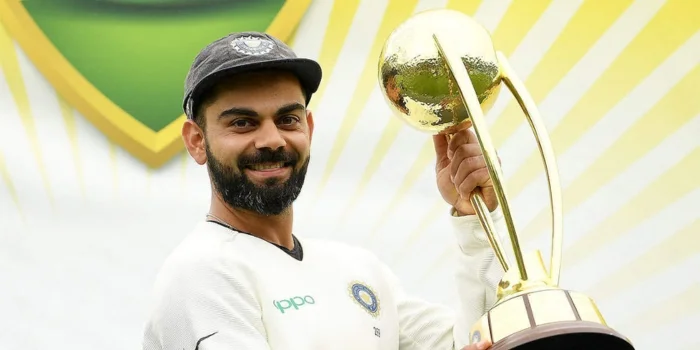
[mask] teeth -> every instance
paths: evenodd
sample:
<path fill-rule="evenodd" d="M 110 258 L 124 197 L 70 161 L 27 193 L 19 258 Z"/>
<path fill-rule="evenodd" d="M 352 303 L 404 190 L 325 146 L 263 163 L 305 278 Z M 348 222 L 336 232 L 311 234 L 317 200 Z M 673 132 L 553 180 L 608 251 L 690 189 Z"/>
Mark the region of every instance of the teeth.
<path fill-rule="evenodd" d="M 278 162 L 276 163 L 272 163 L 254 164 L 250 166 L 251 169 L 257 171 L 269 170 L 274 169 L 282 168 L 285 164 L 282 162 Z"/>

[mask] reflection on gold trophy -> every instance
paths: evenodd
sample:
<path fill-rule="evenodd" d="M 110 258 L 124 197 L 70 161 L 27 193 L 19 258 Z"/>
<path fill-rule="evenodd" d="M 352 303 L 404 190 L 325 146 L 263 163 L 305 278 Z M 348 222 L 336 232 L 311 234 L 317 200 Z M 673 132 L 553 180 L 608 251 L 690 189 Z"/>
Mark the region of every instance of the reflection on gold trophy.
<path fill-rule="evenodd" d="M 498 287 L 496 304 L 471 328 L 470 337 L 472 344 L 484 338 L 492 341 L 494 350 L 515 349 L 521 350 L 532 349 L 635 349 L 629 340 L 609 327 L 593 301 L 586 295 L 558 288 L 561 265 L 562 235 L 562 208 L 560 188 L 553 149 L 534 102 L 502 53 L 496 51 L 488 31 L 471 18 L 457 11 L 442 9 L 422 12 L 410 18 L 393 31 L 386 42 L 379 61 L 379 74 L 380 84 L 391 109 L 403 120 L 415 128 L 429 133 L 449 135 L 462 128 L 473 127 L 485 159 L 500 207 L 503 211 L 516 265 L 511 266 L 496 233 L 486 205 L 478 192 L 473 193 L 470 198 L 493 249 L 505 272 Z M 548 273 L 539 250 L 523 257 L 504 187 L 502 171 L 484 119 L 500 90 L 502 83 L 509 89 L 521 107 L 532 129 L 541 154 L 548 181 L 552 223 L 551 259 Z"/>

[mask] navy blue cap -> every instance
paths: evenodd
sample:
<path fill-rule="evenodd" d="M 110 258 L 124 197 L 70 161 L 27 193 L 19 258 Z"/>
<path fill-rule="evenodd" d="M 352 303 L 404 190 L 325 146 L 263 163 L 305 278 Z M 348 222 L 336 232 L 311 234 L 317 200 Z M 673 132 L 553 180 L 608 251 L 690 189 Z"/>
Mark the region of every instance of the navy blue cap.
<path fill-rule="evenodd" d="M 235 74 L 264 69 L 279 69 L 289 71 L 298 78 L 307 96 L 307 104 L 320 85 L 322 74 L 321 66 L 314 60 L 298 57 L 292 49 L 278 39 L 265 33 L 257 32 L 239 32 L 230 34 L 207 45 L 196 57 L 187 75 L 185 83 L 185 92 L 183 100 L 183 108 L 186 115 L 191 120 L 194 116 L 194 110 L 200 101 L 202 94 L 226 77 Z"/>

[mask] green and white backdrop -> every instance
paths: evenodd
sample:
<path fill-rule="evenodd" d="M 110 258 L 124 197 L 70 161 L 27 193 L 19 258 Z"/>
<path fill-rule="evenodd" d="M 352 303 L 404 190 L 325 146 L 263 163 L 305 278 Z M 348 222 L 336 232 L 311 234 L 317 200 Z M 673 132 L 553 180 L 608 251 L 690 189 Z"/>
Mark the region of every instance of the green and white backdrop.
<path fill-rule="evenodd" d="M 139 349 L 153 278 L 166 255 L 207 211 L 209 193 L 206 171 L 188 158 L 177 135 L 182 118 L 179 105 L 185 72 L 200 46 L 233 30 L 267 30 L 289 42 L 301 56 L 318 59 L 326 72 L 321 90 L 311 105 L 317 116 L 311 167 L 306 187 L 296 206 L 295 233 L 301 236 L 330 238 L 365 246 L 389 263 L 411 292 L 434 302 L 456 302 L 453 279 L 455 240 L 447 220 L 448 206 L 439 198 L 434 181 L 434 156 L 430 136 L 409 128 L 388 112 L 376 80 L 378 54 L 389 32 L 411 14 L 424 9 L 450 7 L 475 16 L 493 33 L 495 45 L 506 54 L 538 104 L 558 158 L 565 203 L 565 242 L 562 286 L 592 295 L 611 325 L 631 338 L 639 349 L 699 349 L 696 327 L 700 322 L 700 89 L 700 3 L 694 0 L 297 0 L 222 1 L 162 0 L 0 0 L 0 349 Z M 505 91 L 487 117 L 501 157 L 518 228 L 528 250 L 538 248 L 549 254 L 547 191 L 543 173 L 529 129 L 512 98 Z"/>

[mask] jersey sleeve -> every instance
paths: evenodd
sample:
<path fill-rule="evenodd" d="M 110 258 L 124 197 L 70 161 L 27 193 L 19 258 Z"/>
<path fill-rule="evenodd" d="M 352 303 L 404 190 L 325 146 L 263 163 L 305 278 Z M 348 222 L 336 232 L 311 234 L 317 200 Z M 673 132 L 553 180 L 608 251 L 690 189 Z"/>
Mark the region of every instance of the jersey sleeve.
<path fill-rule="evenodd" d="M 171 266 L 164 270 L 154 289 L 155 304 L 145 328 L 143 342 L 143 350 L 222 350 L 236 349 L 265 350 L 269 349 L 262 321 L 260 308 L 251 284 L 245 276 L 245 271 L 212 262 L 196 262 L 192 263 L 178 263 L 177 267 Z"/>
<path fill-rule="evenodd" d="M 439 304 L 431 303 L 419 298 L 414 297 L 405 292 L 398 279 L 386 265 L 381 265 L 386 279 L 392 287 L 399 319 L 399 350 L 458 350 L 469 344 L 469 331 L 476 321 L 495 303 L 496 287 L 504 272 L 495 256 L 486 236 L 476 217 L 451 217 L 458 241 L 460 253 L 457 260 L 457 286 L 459 298 L 459 306 L 456 310 Z M 504 228 L 503 217 L 495 211 L 491 216 L 500 234 Z"/>
<path fill-rule="evenodd" d="M 496 289 L 505 272 L 499 262 L 477 217 L 473 215 L 460 217 L 454 216 L 450 217 L 455 232 L 459 247 L 456 264 L 456 283 L 459 305 L 456 316 L 455 333 L 455 340 L 458 349 L 469 344 L 469 332 L 477 320 L 490 309 L 496 303 Z M 496 230 L 503 243 L 508 242 L 505 235 L 506 227 L 501 210 L 496 210 L 490 214 Z"/>

